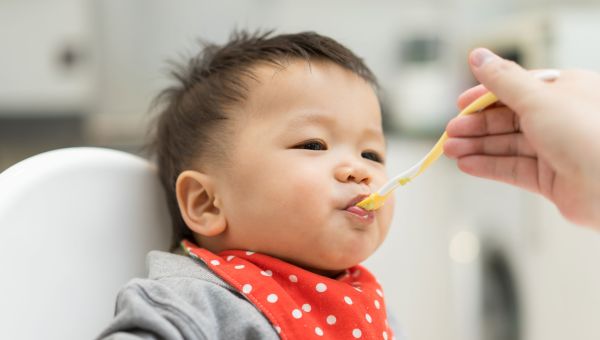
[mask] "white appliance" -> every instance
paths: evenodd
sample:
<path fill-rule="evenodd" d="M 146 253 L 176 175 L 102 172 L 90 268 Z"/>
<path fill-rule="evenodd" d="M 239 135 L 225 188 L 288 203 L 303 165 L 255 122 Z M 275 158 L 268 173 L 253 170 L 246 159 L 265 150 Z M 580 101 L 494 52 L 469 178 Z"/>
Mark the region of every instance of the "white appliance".
<path fill-rule="evenodd" d="M 473 35 L 471 39 L 465 42 L 465 51 L 476 46 L 484 46 L 505 57 L 515 61 L 527 68 L 584 68 L 600 71 L 600 19 L 600 6 L 586 8 L 578 8 L 574 7 L 550 9 L 546 11 L 516 15 L 493 21 Z"/>
<path fill-rule="evenodd" d="M 91 97 L 96 85 L 94 47 L 92 43 L 94 31 L 92 16 L 92 1 L 68 0 L 34 0 L 20 1 L 11 0 L 0 2 L 0 41 L 2 48 L 0 55 L 0 116 L 55 116 L 86 113 L 90 111 Z"/>

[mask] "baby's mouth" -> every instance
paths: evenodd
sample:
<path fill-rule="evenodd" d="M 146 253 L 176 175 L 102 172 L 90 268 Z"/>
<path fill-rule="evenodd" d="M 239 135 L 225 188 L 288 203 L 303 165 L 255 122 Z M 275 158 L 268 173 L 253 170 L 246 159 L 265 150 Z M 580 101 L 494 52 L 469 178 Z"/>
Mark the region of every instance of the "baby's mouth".
<path fill-rule="evenodd" d="M 375 212 L 366 210 L 355 205 L 361 201 L 365 198 L 369 196 L 367 195 L 358 195 L 350 201 L 345 210 L 350 213 L 364 220 L 372 220 L 374 217 L 374 213 Z"/>

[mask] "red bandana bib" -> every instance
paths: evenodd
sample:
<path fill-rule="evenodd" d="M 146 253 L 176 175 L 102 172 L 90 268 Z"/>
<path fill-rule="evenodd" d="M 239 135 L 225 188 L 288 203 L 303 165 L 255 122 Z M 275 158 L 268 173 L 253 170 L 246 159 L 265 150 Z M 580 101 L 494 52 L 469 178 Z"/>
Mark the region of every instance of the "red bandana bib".
<path fill-rule="evenodd" d="M 193 258 L 202 261 L 216 274 L 246 297 L 250 301 L 267 317 L 282 339 L 392 339 L 393 335 L 386 319 L 386 311 L 381 288 L 371 273 L 361 266 L 357 266 L 347 269 L 345 273 L 334 279 L 316 274 L 267 255 L 241 250 L 226 250 L 216 255 L 187 241 L 182 241 L 183 248 Z"/>

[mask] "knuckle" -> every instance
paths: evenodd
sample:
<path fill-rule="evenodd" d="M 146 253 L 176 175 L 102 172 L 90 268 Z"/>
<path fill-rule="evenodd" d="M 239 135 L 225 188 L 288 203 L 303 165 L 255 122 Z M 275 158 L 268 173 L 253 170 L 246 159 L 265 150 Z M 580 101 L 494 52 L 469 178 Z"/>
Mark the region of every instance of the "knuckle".
<path fill-rule="evenodd" d="M 511 166 L 510 171 L 510 177 L 512 181 L 512 183 L 516 183 L 518 179 L 519 171 L 519 163 L 516 161 L 514 161 Z"/>
<path fill-rule="evenodd" d="M 511 138 L 509 143 L 508 146 L 508 154 L 511 155 L 517 155 L 519 150 L 518 146 L 518 142 L 517 138 L 513 138 L 515 137 Z"/>
<path fill-rule="evenodd" d="M 504 59 L 500 59 L 495 62 L 489 64 L 487 70 L 485 70 L 489 81 L 494 82 L 503 76 L 507 72 L 519 66 L 513 61 Z"/>

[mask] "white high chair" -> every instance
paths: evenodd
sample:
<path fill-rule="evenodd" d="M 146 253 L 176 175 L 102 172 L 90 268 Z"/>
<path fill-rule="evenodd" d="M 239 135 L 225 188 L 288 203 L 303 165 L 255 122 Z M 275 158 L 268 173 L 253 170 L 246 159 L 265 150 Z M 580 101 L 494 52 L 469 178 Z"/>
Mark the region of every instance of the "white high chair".
<path fill-rule="evenodd" d="M 145 254 L 152 249 L 167 249 L 170 242 L 170 221 L 163 192 L 153 166 L 142 158 L 119 151 L 99 148 L 70 148 L 43 153 L 20 162 L 0 174 L 0 338 L 5 339 L 93 339 L 109 322 L 113 316 L 116 293 L 131 278 L 145 275 Z"/>

